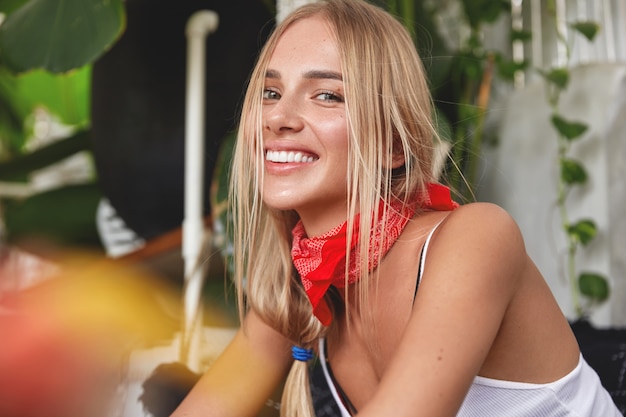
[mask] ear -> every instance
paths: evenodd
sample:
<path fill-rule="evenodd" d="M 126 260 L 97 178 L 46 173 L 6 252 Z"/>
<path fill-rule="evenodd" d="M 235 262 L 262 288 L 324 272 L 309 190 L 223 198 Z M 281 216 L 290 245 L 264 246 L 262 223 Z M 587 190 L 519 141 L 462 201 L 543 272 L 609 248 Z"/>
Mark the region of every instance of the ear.
<path fill-rule="evenodd" d="M 404 153 L 402 152 L 394 152 L 392 155 L 391 163 L 391 167 L 392 169 L 396 169 L 404 165 L 405 164 L 405 160 Z"/>
<path fill-rule="evenodd" d="M 399 135 L 396 131 L 393 136 L 393 146 L 391 158 L 391 164 L 386 168 L 396 169 L 402 167 L 405 163 L 404 149 L 402 143 L 401 138 L 400 140 Z"/>

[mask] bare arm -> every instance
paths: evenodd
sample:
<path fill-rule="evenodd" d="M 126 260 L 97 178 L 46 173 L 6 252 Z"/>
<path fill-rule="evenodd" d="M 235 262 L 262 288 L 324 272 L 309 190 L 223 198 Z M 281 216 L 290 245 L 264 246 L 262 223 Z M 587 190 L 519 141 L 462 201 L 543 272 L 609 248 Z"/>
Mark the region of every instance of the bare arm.
<path fill-rule="evenodd" d="M 485 204 L 472 204 L 458 209 L 440 227 L 430 247 L 422 281 L 407 328 L 390 364 L 384 374 L 374 398 L 359 412 L 359 417 L 388 415 L 401 416 L 423 416 L 434 417 L 455 416 L 474 378 L 488 354 L 529 261 L 526 254 L 520 232 L 511 217 L 496 206 Z"/>
<path fill-rule="evenodd" d="M 291 363 L 290 345 L 285 338 L 267 325 L 253 313 L 249 313 L 245 320 L 243 328 L 239 330 L 231 343 L 203 376 L 183 402 L 172 415 L 172 417 L 243 417 L 256 415 L 285 376 Z"/>

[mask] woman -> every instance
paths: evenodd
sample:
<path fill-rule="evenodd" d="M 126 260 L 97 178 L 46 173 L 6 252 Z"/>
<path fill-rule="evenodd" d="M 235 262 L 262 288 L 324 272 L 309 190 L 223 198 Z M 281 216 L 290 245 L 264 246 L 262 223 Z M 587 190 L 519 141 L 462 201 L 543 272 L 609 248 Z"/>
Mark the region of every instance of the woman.
<path fill-rule="evenodd" d="M 521 234 L 511 217 L 494 205 L 476 202 L 457 208 L 446 188 L 437 184 L 431 167 L 435 135 L 426 80 L 412 41 L 401 25 L 385 12 L 361 0 L 332 0 L 299 8 L 280 25 L 268 41 L 253 72 L 243 108 L 232 174 L 232 195 L 234 206 L 236 272 L 245 319 L 237 336 L 173 415 L 177 416 L 253 416 L 287 374 L 281 410 L 286 417 L 312 415 L 307 377 L 308 363 L 314 351 L 320 356 L 330 386 L 344 415 L 375 416 L 618 416 L 617 410 L 595 374 L 582 359 L 575 338 L 538 270 L 527 256 Z"/>

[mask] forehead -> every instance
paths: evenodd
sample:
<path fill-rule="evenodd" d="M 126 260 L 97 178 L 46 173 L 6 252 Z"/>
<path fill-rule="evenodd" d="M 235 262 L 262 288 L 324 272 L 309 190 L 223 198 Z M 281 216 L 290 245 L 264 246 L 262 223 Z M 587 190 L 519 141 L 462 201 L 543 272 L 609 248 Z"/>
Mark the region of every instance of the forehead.
<path fill-rule="evenodd" d="M 340 61 L 338 48 L 336 40 L 326 20 L 319 16 L 314 16 L 299 20 L 291 24 L 280 36 L 270 59 L 270 68 L 280 65 L 293 64 L 313 64 L 331 66 L 338 69 L 340 66 Z"/>

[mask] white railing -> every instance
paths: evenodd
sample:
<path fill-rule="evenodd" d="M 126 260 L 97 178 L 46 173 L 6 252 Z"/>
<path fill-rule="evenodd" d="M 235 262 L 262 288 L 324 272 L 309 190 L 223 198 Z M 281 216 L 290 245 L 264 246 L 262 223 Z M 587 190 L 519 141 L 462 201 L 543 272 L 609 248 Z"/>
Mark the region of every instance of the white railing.
<path fill-rule="evenodd" d="M 626 62 L 626 0 L 554 0 L 556 16 L 548 12 L 548 2 L 544 0 L 511 0 L 511 11 L 510 28 L 517 30 L 524 30 L 532 33 L 532 40 L 524 45 L 516 41 L 510 46 L 513 59 L 517 61 L 528 60 L 533 68 L 545 68 L 569 66 L 592 63 Z M 572 22 L 593 21 L 599 25 L 600 30 L 592 43 L 571 28 Z M 557 30 L 564 35 L 569 49 L 569 60 L 564 45 L 556 40 Z M 533 76 L 530 72 L 527 76 Z"/>

